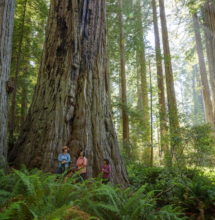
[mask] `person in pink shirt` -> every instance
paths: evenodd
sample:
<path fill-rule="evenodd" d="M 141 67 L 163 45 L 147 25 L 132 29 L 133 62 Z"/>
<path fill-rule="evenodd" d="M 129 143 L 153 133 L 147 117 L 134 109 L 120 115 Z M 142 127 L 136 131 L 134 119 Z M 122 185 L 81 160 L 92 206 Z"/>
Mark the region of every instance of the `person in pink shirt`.
<path fill-rule="evenodd" d="M 81 178 L 84 180 L 86 180 L 87 176 L 87 158 L 86 158 L 84 153 L 82 149 L 79 154 L 78 158 L 76 162 L 77 169 L 80 174 Z"/>
<path fill-rule="evenodd" d="M 104 163 L 102 167 L 102 175 L 103 181 L 101 182 L 105 184 L 108 183 L 110 181 L 111 167 L 108 159 L 104 159 Z"/>

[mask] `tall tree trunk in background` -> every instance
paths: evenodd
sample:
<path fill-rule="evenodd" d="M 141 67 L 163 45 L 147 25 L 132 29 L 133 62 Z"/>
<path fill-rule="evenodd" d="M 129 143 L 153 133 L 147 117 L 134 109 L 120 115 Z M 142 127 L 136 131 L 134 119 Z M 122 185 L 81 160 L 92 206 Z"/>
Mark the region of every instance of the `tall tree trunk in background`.
<path fill-rule="evenodd" d="M 164 0 L 159 0 L 160 11 L 160 15 L 162 31 L 163 46 L 164 56 L 165 69 L 166 83 L 167 93 L 169 120 L 170 125 L 171 145 L 171 153 L 179 158 L 180 160 L 182 155 L 182 151 L 181 147 L 179 143 L 178 137 L 180 137 L 179 128 L 179 123 L 177 105 L 175 93 L 174 82 L 172 66 L 170 49 L 169 44 L 168 32 L 166 18 L 164 2 Z"/>
<path fill-rule="evenodd" d="M 160 41 L 158 25 L 157 11 L 156 0 L 152 0 L 153 18 L 154 29 L 155 45 L 156 60 L 157 74 L 158 95 L 159 105 L 159 109 L 160 129 L 160 133 L 161 149 L 164 153 L 165 164 L 168 165 L 169 157 L 169 149 L 167 137 L 168 128 L 167 127 L 167 115 L 165 101 L 164 81 L 163 77 L 162 58 L 160 45 Z"/>
<path fill-rule="evenodd" d="M 202 85 L 203 87 L 203 92 L 204 100 L 206 115 L 207 122 L 211 124 L 212 125 L 214 125 L 214 121 L 213 108 L 210 93 L 209 85 L 207 77 L 207 73 L 206 68 L 204 56 L 202 42 L 200 32 L 200 27 L 197 15 L 195 14 L 192 15 L 196 42 L 196 47 L 198 56 L 200 72 Z"/>
<path fill-rule="evenodd" d="M 136 50 L 136 68 L 137 72 L 136 76 L 137 82 L 136 81 L 137 87 L 137 97 L 138 95 L 137 102 L 137 107 L 138 111 L 143 111 L 143 103 L 142 92 L 141 79 L 140 75 L 141 71 L 140 70 L 139 59 L 139 55 Z M 143 117 L 142 120 L 143 122 Z"/>
<path fill-rule="evenodd" d="M 204 103 L 203 90 L 202 86 L 201 85 L 201 78 L 199 73 L 196 77 L 197 83 L 197 87 L 200 88 L 198 95 L 198 101 L 200 106 L 199 110 L 202 114 L 202 123 L 206 123 L 206 112 Z M 196 67 L 196 73 L 197 71 L 197 65 Z"/>
<path fill-rule="evenodd" d="M 28 99 L 27 94 L 27 83 L 24 82 L 24 85 L 22 85 L 22 89 L 21 100 L 21 119 L 20 121 L 21 125 L 24 123 L 27 112 L 27 97 Z"/>
<path fill-rule="evenodd" d="M 7 160 L 7 96 L 8 98 L 7 91 L 7 83 L 9 76 L 10 71 L 11 55 L 11 50 L 12 32 L 13 28 L 14 10 L 14 0 L 1 0 L 0 5 L 0 168 L 6 168 Z"/>
<path fill-rule="evenodd" d="M 143 114 L 143 129 L 144 137 L 143 139 L 145 143 L 145 147 L 144 147 L 142 159 L 146 165 L 151 165 L 151 161 L 150 136 L 150 119 L 149 108 L 148 87 L 147 78 L 146 63 L 145 50 L 144 37 L 143 35 L 144 33 L 142 21 L 142 9 L 141 5 L 140 0 L 137 0 L 136 11 L 136 29 L 136 36 L 137 46 L 136 50 L 137 54 L 137 66 L 140 72 L 140 83 L 141 89 L 142 103 L 141 101 L 142 106 L 141 106 Z"/>
<path fill-rule="evenodd" d="M 111 116 L 108 94 L 106 47 L 106 40 L 105 17 L 106 13 L 105 6 L 105 1 L 101 0 L 94 1 L 76 0 L 64 0 L 58 1 L 52 0 L 49 16 L 46 37 L 41 65 L 33 99 L 32 104 L 30 108 L 18 142 L 11 153 L 9 158 L 19 165 L 22 163 L 26 164 L 28 168 L 38 167 L 44 170 L 53 170 L 56 166 L 56 160 L 57 156 L 61 151 L 63 145 L 69 145 L 71 153 L 74 162 L 74 157 L 80 149 L 84 150 L 89 161 L 88 168 L 88 173 L 89 177 L 96 176 L 100 173 L 101 162 L 104 158 L 108 158 L 112 166 L 112 179 L 115 183 L 126 184 L 128 180 L 123 162 L 120 155 L 117 139 Z"/>
<path fill-rule="evenodd" d="M 211 0 L 207 0 L 202 9 L 203 14 L 204 26 L 204 30 L 206 41 L 206 46 L 208 62 L 209 70 L 210 81 L 211 89 L 213 100 L 213 109 L 215 114 L 215 2 Z"/>
<path fill-rule="evenodd" d="M 193 124 L 194 126 L 198 124 L 198 120 L 196 119 L 198 119 L 199 107 L 198 102 L 197 87 L 196 73 L 195 66 L 193 66 L 192 82 L 193 98 L 193 116 L 194 114 L 193 120 Z"/>
<path fill-rule="evenodd" d="M 192 81 L 193 99 L 193 116 L 194 114 L 193 121 L 193 125 L 198 125 L 204 123 L 205 116 L 205 112 L 202 97 L 202 90 L 198 90 L 198 87 L 201 87 L 201 83 L 197 82 L 199 81 L 197 76 L 198 72 L 197 67 L 195 64 L 193 67 Z"/>
<path fill-rule="evenodd" d="M 14 132 L 16 125 L 17 120 L 16 119 L 16 99 L 18 83 L 18 78 L 20 70 L 20 65 L 22 57 L 22 48 L 24 35 L 25 19 L 26 18 L 27 2 L 29 0 L 25 0 L 23 3 L 23 11 L 22 18 L 21 29 L 20 33 L 19 40 L 16 57 L 14 58 L 16 59 L 15 63 L 15 70 L 14 83 L 14 87 L 10 109 L 10 113 L 9 132 L 9 137 L 11 142 L 13 143 L 14 139 Z"/>
<path fill-rule="evenodd" d="M 151 149 L 150 161 L 150 165 L 153 166 L 154 151 L 153 148 L 154 146 L 153 137 L 154 139 L 153 134 L 153 94 L 152 79 L 151 63 L 150 59 L 149 61 L 149 70 L 150 86 L 150 133 L 151 135 L 150 146 L 151 144 L 150 149 L 151 147 L 150 151 Z"/>
<path fill-rule="evenodd" d="M 208 40 L 207 39 L 207 35 L 205 32 L 206 48 L 208 62 L 209 78 L 209 82 L 211 86 L 210 85 L 212 97 L 213 112 L 215 113 L 215 70 L 213 66 L 214 66 L 214 63 L 215 59 L 213 59 L 213 50 Z"/>
<path fill-rule="evenodd" d="M 123 144 L 128 155 L 130 155 L 129 136 L 129 120 L 127 110 L 127 103 L 126 84 L 125 65 L 125 48 L 124 29 L 123 15 L 122 11 L 123 9 L 122 0 L 118 0 L 119 8 L 119 22 L 120 36 L 119 40 L 120 50 L 120 72 L 121 90 L 121 94 L 122 110 L 122 114 L 123 134 Z"/>

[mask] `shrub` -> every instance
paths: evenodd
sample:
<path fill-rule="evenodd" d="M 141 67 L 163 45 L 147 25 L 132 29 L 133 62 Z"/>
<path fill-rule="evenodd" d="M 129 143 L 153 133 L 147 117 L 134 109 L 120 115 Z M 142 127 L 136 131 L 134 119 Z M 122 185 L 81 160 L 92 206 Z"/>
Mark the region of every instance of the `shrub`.
<path fill-rule="evenodd" d="M 180 210 L 173 205 L 170 205 L 159 208 L 158 209 L 154 190 L 150 191 L 147 191 L 147 185 L 143 185 L 139 189 L 134 191 L 132 188 L 123 189 L 110 185 L 112 184 L 103 185 L 100 180 L 89 180 L 82 183 L 73 183 L 76 181 L 75 177 L 69 178 L 66 182 L 61 178 L 55 175 L 47 174 L 37 170 L 31 171 L 29 172 L 25 170 L 24 171 L 14 170 L 11 174 L 7 175 L 1 173 L 0 184 L 2 191 L 0 195 L 0 200 L 4 197 L 1 207 L 0 219 L 14 219 L 18 220 L 45 219 L 51 220 L 70 219 L 117 219 L 129 220 L 150 219 L 185 219 Z"/>
<path fill-rule="evenodd" d="M 131 182 L 134 188 L 138 188 L 142 184 L 147 184 L 146 188 L 146 192 L 150 192 L 154 190 L 157 206 L 160 207 L 171 205 L 179 207 L 191 218 L 195 219 L 199 218 L 203 216 L 207 219 L 213 219 L 215 216 L 214 209 L 215 211 L 215 183 L 211 177 L 213 174 L 205 175 L 205 173 L 200 170 L 183 168 L 184 169 L 170 168 L 147 168 L 142 165 L 138 164 L 130 164 L 128 169 Z"/>

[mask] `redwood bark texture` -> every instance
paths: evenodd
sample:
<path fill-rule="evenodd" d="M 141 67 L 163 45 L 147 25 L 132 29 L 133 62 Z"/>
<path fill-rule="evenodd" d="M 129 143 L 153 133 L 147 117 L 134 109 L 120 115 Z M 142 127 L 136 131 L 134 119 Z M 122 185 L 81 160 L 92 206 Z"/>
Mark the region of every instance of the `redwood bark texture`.
<path fill-rule="evenodd" d="M 213 104 L 214 115 L 215 113 L 215 2 L 212 0 L 207 0 L 203 6 L 202 10 L 203 14 L 204 25 L 204 29 L 206 41 L 206 47 L 208 60 L 209 72 L 211 89 Z"/>
<path fill-rule="evenodd" d="M 0 0 L 0 168 L 5 168 L 6 166 L 7 154 L 7 96 L 8 98 L 6 87 L 9 76 L 10 69 L 11 55 L 11 50 L 12 32 L 13 28 L 14 10 L 14 0 Z"/>
<path fill-rule="evenodd" d="M 215 125 L 214 124 L 213 106 L 212 103 L 211 98 L 209 85 L 207 76 L 207 72 L 206 67 L 204 55 L 202 41 L 200 31 L 200 27 L 197 15 L 195 14 L 193 14 L 193 23 L 196 41 L 196 47 L 198 56 L 200 73 L 201 77 L 201 81 L 203 89 L 203 94 L 205 107 L 206 117 L 207 122 L 211 124 L 211 125 Z"/>
<path fill-rule="evenodd" d="M 18 165 L 24 163 L 30 168 L 38 167 L 49 172 L 55 168 L 57 155 L 61 152 L 62 146 L 68 145 L 74 162 L 75 156 L 80 149 L 84 149 L 89 162 L 88 167 L 88 177 L 94 177 L 98 175 L 104 158 L 108 158 L 112 167 L 112 181 L 116 183 L 125 184 L 128 182 L 126 172 L 120 154 L 115 131 L 111 117 L 108 93 L 106 46 L 105 1 L 101 0 L 63 0 L 59 1 L 51 0 L 49 18 L 43 55 L 37 83 L 31 106 L 24 125 L 24 128 L 18 142 L 11 153 L 10 159 L 15 161 Z"/>

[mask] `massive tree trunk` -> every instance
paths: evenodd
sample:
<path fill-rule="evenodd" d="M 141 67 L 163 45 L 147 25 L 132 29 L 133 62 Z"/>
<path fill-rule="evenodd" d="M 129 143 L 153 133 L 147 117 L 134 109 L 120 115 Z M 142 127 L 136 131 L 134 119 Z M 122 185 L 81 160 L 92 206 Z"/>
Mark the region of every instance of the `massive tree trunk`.
<path fill-rule="evenodd" d="M 164 80 L 163 77 L 162 58 L 160 44 L 160 39 L 158 25 L 157 10 L 156 1 L 152 0 L 153 18 L 154 29 L 155 45 L 156 60 L 157 74 L 158 95 L 159 105 L 159 109 L 160 129 L 160 133 L 161 149 L 164 153 L 165 163 L 168 164 L 169 156 L 169 149 L 167 137 L 167 131 L 168 133 L 167 124 L 167 116 L 165 102 Z"/>
<path fill-rule="evenodd" d="M 147 165 L 151 165 L 151 161 L 150 136 L 150 119 L 149 108 L 148 87 L 147 79 L 146 62 L 145 48 L 144 39 L 144 31 L 142 21 L 142 9 L 140 0 L 138 0 L 136 6 L 136 40 L 137 46 L 136 50 L 137 56 L 137 68 L 140 72 L 140 84 L 142 101 L 141 104 L 141 109 L 143 113 L 143 122 L 142 120 L 143 126 L 143 139 L 145 143 L 145 146 L 143 150 L 143 154 L 142 158 L 145 164 Z"/>
<path fill-rule="evenodd" d="M 24 163 L 29 168 L 37 167 L 46 170 L 54 170 L 57 155 L 61 150 L 63 145 L 69 145 L 74 162 L 74 157 L 80 149 L 84 149 L 89 162 L 88 169 L 88 173 L 89 177 L 96 176 L 100 171 L 101 163 L 104 158 L 108 158 L 112 166 L 112 180 L 116 183 L 127 184 L 127 178 L 126 171 L 120 156 L 117 139 L 111 117 L 108 93 L 107 70 L 106 66 L 107 62 L 106 55 L 105 1 L 101 0 L 94 1 L 76 0 L 64 0 L 58 1 L 52 0 L 49 16 L 43 55 L 37 83 L 32 103 L 27 116 L 22 133 L 17 144 L 11 153 L 11 160 L 14 160 L 17 165 Z"/>
<path fill-rule="evenodd" d="M 178 137 L 180 136 L 179 131 L 179 125 L 178 114 L 176 98 L 175 93 L 174 82 L 172 66 L 170 49 L 169 45 L 168 32 L 166 18 L 164 2 L 164 0 L 159 0 L 160 11 L 160 15 L 162 31 L 163 46 L 164 56 L 165 69 L 166 83 L 167 93 L 169 120 L 170 125 L 171 145 L 171 153 L 179 158 L 181 157 L 181 148 L 179 145 Z"/>
<path fill-rule="evenodd" d="M 13 27 L 14 5 L 14 0 L 1 0 L 0 3 L 0 168 L 5 168 L 6 166 L 7 154 L 7 83 L 9 76 L 10 69 L 11 53 L 11 47 L 12 33 Z"/>
<path fill-rule="evenodd" d="M 200 27 L 197 15 L 195 14 L 193 14 L 193 23 L 196 41 L 196 47 L 198 56 L 200 72 L 202 85 L 203 87 L 203 94 L 205 107 L 206 115 L 207 122 L 211 124 L 212 125 L 214 125 L 214 121 L 213 108 L 210 93 L 209 85 L 207 77 L 207 73 L 206 68 L 204 56 L 202 42 L 200 32 Z"/>
<path fill-rule="evenodd" d="M 122 0 L 118 0 L 119 8 L 119 22 L 120 36 L 119 40 L 120 50 L 120 76 L 121 88 L 122 116 L 123 134 L 123 143 L 125 150 L 126 151 L 128 155 L 130 155 L 129 136 L 129 120 L 127 110 L 127 103 L 126 84 L 125 65 L 125 47 L 124 30 L 124 26 L 122 8 L 123 8 L 122 4 Z"/>
<path fill-rule="evenodd" d="M 209 72 L 211 89 L 213 100 L 214 114 L 215 112 L 215 2 L 210 0 L 207 0 L 204 5 L 202 9 L 203 13 L 204 25 L 204 29 L 206 41 L 206 47 L 208 60 Z"/>

